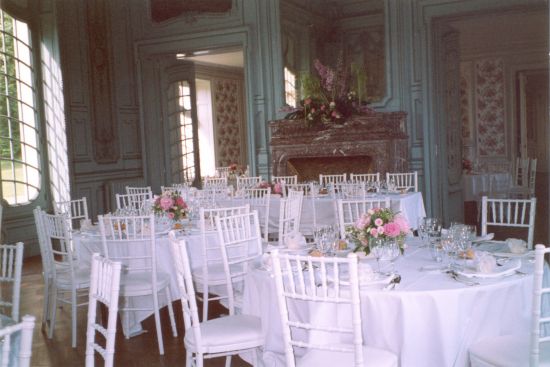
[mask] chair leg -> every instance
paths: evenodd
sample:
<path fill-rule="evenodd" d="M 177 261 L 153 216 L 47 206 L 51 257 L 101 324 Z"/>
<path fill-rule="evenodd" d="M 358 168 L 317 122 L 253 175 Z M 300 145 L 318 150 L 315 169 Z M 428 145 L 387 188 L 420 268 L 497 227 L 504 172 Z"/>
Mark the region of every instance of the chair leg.
<path fill-rule="evenodd" d="M 230 355 L 231 356 L 226 356 L 225 367 L 229 367 L 231 366 L 232 356 Z"/>
<path fill-rule="evenodd" d="M 201 353 L 197 353 L 196 356 L 196 366 L 199 367 L 203 367 L 204 361 L 203 354 Z"/>
<path fill-rule="evenodd" d="M 53 330 L 55 327 L 56 318 L 57 304 L 57 288 L 55 284 L 52 284 L 51 288 L 50 299 L 51 297 L 50 314 L 50 324 L 48 332 L 48 338 L 52 339 L 53 335 Z"/>
<path fill-rule="evenodd" d="M 44 280 L 43 307 L 43 311 L 42 322 L 46 324 L 50 319 L 49 311 L 50 295 L 50 286 L 49 281 L 46 277 Z"/>
<path fill-rule="evenodd" d="M 193 353 L 187 350 L 186 353 L 186 362 L 185 366 L 188 367 L 192 367 L 194 365 L 193 360 Z"/>
<path fill-rule="evenodd" d="M 209 281 L 205 277 L 203 287 L 203 292 L 202 296 L 203 300 L 203 315 L 202 322 L 204 322 L 208 320 L 208 312 L 209 300 L 209 296 L 208 291 L 209 291 L 207 282 Z"/>
<path fill-rule="evenodd" d="M 71 308 L 72 330 L 72 347 L 76 349 L 77 339 L 77 334 L 76 336 L 77 330 L 77 299 L 76 292 L 77 292 L 74 288 L 71 292 Z"/>
<path fill-rule="evenodd" d="M 170 319 L 173 336 L 176 337 L 178 336 L 176 325 L 173 308 L 171 292 L 169 286 L 167 286 L 166 289 L 167 304 L 168 308 L 169 316 Z"/>
<path fill-rule="evenodd" d="M 153 304 L 155 321 L 156 327 L 157 337 L 159 349 L 159 353 L 160 355 L 164 355 L 163 339 L 162 330 L 160 319 L 159 308 L 158 298 L 158 294 L 154 293 L 153 296 Z"/>

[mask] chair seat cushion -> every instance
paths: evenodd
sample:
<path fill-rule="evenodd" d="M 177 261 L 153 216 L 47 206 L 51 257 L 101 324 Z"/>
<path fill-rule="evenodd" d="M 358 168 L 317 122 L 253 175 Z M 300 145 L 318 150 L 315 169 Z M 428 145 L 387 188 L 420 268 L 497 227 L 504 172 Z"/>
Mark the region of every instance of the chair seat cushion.
<path fill-rule="evenodd" d="M 315 366 L 318 367 L 347 366 L 354 367 L 354 353 L 350 353 L 324 350 L 318 350 L 312 349 L 297 361 L 297 367 Z M 363 366 L 376 367 L 398 367 L 398 357 L 394 354 L 388 351 L 381 349 L 367 346 L 363 346 Z"/>
<path fill-rule="evenodd" d="M 74 270 L 74 276 L 71 280 L 70 272 L 66 271 L 56 271 L 56 284 L 57 288 L 62 289 L 70 289 L 73 281 L 77 290 L 78 289 L 89 288 L 90 283 L 90 279 L 91 269 L 88 267 L 79 267 Z"/>
<path fill-rule="evenodd" d="M 122 274 L 120 282 L 120 296 L 134 296 L 147 295 L 152 293 L 152 280 L 150 272 L 134 272 L 132 273 L 128 273 Z M 157 273 L 157 291 L 161 290 L 169 285 L 170 278 L 168 274 L 164 273 Z"/>
<path fill-rule="evenodd" d="M 200 324 L 202 340 L 201 351 L 204 353 L 216 353 L 220 352 L 245 349 L 258 347 L 263 345 L 263 339 L 261 327 L 261 322 L 259 318 L 251 315 L 233 315 L 210 320 Z M 186 349 L 194 352 L 198 352 L 194 337 L 194 333 L 189 327 L 186 331 L 184 340 Z"/>
<path fill-rule="evenodd" d="M 471 346 L 469 351 L 470 355 L 470 359 L 472 366 L 485 366 L 514 367 L 529 366 L 530 343 L 529 339 L 529 335 L 520 336 L 514 335 L 507 335 L 481 341 L 476 343 Z M 550 342 L 541 343 L 540 350 L 539 367 L 550 367 Z"/>

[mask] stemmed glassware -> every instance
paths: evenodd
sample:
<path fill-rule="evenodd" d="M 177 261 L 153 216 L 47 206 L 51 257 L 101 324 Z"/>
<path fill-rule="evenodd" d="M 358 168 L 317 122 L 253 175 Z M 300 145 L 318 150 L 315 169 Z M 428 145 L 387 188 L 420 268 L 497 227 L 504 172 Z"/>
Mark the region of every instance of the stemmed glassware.
<path fill-rule="evenodd" d="M 318 250 L 325 255 L 333 255 L 334 249 L 334 245 L 336 241 L 337 237 L 337 232 L 335 227 L 329 225 L 327 226 L 323 226 L 315 228 L 314 233 L 314 240 L 316 244 Z"/>

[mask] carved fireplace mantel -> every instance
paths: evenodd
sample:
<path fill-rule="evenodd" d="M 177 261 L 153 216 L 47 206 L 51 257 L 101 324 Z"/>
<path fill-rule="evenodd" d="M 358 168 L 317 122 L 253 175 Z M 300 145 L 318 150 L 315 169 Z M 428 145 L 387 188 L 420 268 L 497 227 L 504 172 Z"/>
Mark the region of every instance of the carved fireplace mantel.
<path fill-rule="evenodd" d="M 319 173 L 358 173 L 379 172 L 383 175 L 387 172 L 403 172 L 408 170 L 408 138 L 405 127 L 406 112 L 372 112 L 366 115 L 353 116 L 343 124 L 332 124 L 307 127 L 303 120 L 278 120 L 270 122 L 271 142 L 271 153 L 273 174 L 279 176 L 293 174 L 298 174 L 301 181 L 317 179 Z"/>

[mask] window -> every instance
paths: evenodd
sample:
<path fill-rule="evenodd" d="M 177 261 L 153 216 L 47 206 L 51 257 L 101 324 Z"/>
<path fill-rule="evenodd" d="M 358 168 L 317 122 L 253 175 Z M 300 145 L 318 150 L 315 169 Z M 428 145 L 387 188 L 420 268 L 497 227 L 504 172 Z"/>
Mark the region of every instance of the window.
<path fill-rule="evenodd" d="M 27 24 L 16 19 L 0 9 L 0 174 L 2 197 L 11 205 L 21 205 L 29 203 L 39 195 L 41 177 L 40 160 L 38 148 L 39 140 L 37 128 L 37 114 L 35 106 L 35 92 L 33 80 L 31 37 Z"/>
<path fill-rule="evenodd" d="M 192 103 L 191 98 L 191 89 L 188 81 L 178 81 L 170 85 L 168 98 L 170 129 L 170 148 L 172 165 L 171 163 L 172 170 L 171 174 L 173 182 L 179 183 L 186 182 L 192 182 L 195 177 L 195 157 L 193 135 Z"/>
<path fill-rule="evenodd" d="M 285 103 L 290 106 L 295 107 L 297 106 L 296 102 L 296 75 L 289 68 L 285 67 L 284 70 L 284 77 L 285 99 Z"/>

